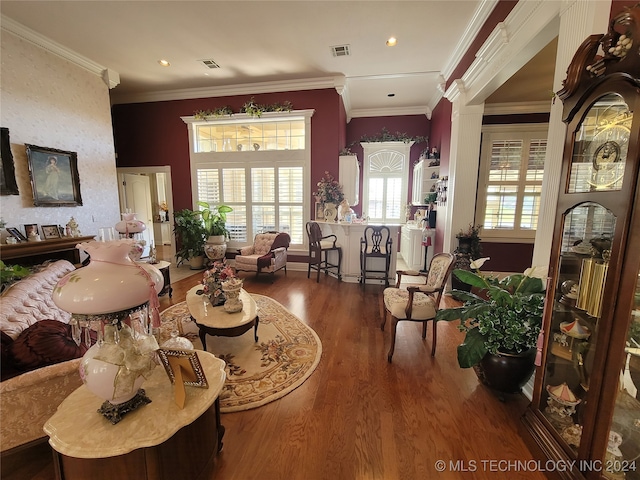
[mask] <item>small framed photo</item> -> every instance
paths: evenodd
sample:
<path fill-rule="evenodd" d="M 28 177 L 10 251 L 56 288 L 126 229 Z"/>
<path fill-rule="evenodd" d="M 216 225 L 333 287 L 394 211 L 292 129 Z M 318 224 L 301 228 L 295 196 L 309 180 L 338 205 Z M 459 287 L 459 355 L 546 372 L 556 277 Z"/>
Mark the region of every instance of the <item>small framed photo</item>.
<path fill-rule="evenodd" d="M 43 225 L 42 228 L 41 226 L 44 239 L 45 240 L 53 239 L 57 239 L 61 238 L 61 236 L 59 228 L 57 225 Z"/>
<path fill-rule="evenodd" d="M 82 201 L 80 191 L 80 183 L 78 171 L 77 153 L 32 145 L 25 143 L 35 206 L 49 206 L 53 207 L 68 206 L 82 206 Z"/>
<path fill-rule="evenodd" d="M 323 203 L 319 202 L 315 202 L 315 220 L 319 220 L 323 221 L 325 219 L 324 214 L 324 207 Z"/>
<path fill-rule="evenodd" d="M 182 378 L 184 385 L 204 388 L 208 388 L 208 384 L 203 369 L 196 352 L 192 350 L 184 350 L 164 348 L 159 348 L 158 353 L 161 361 L 173 385 L 178 377 Z"/>
<path fill-rule="evenodd" d="M 174 398 L 175 402 L 180 409 L 184 408 L 186 400 L 187 394 L 185 386 L 191 386 L 204 388 L 208 388 L 208 384 L 203 369 L 196 352 L 192 350 L 185 350 L 165 348 L 158 349 L 158 355 L 174 388 Z"/>
<path fill-rule="evenodd" d="M 6 228 L 6 229 L 8 233 L 19 241 L 25 242 L 28 240 L 27 239 L 24 234 L 17 229 L 18 228 L 11 227 Z"/>
<path fill-rule="evenodd" d="M 25 224 L 24 226 L 25 234 L 27 238 L 33 233 L 37 235 L 39 235 L 38 225 L 36 224 Z"/>

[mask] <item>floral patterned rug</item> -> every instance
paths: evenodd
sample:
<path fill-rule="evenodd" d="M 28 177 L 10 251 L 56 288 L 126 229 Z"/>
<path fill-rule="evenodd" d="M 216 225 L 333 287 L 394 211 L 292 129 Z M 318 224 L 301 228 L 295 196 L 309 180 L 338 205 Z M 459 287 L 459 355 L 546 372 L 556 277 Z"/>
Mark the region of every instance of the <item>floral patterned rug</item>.
<path fill-rule="evenodd" d="M 240 411 L 258 407 L 282 397 L 301 385 L 312 373 L 320 361 L 322 350 L 322 345 L 316 333 L 279 303 L 268 297 L 256 294 L 251 294 L 257 304 L 259 317 L 258 342 L 254 342 L 254 333 L 253 329 L 238 337 L 215 337 L 207 335 L 207 350 L 226 362 L 226 369 L 227 378 L 220 397 L 221 411 L 225 413 Z M 184 336 L 193 342 L 196 349 L 202 349 L 197 327 L 191 319 L 185 301 L 169 308 L 162 312 L 161 342 L 169 338 L 172 330 L 178 330 Z"/>

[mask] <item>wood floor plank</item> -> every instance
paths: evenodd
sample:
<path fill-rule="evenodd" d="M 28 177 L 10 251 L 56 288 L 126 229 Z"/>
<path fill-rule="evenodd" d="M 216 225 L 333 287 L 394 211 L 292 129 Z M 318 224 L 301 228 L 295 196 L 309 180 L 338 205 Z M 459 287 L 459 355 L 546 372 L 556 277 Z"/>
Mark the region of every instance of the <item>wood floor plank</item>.
<path fill-rule="evenodd" d="M 429 324 L 426 340 L 421 339 L 421 325 L 401 322 L 398 328 L 396 350 L 391 365 L 387 361 L 391 327 L 388 321 L 384 332 L 379 329 L 384 313 L 382 286 L 341 283 L 334 278 L 321 276 L 320 283 L 306 277 L 306 272 L 289 271 L 276 274 L 273 284 L 268 276 L 243 275 L 245 290 L 273 298 L 315 330 L 322 342 L 323 351 L 319 366 L 304 384 L 281 399 L 256 409 L 221 415 L 226 429 L 224 444 L 212 477 L 219 480 L 246 479 L 277 480 L 343 480 L 484 479 L 544 479 L 541 472 L 492 471 L 483 460 L 532 460 L 531 455 L 518 434 L 518 425 L 527 400 L 518 394 L 502 400 L 479 383 L 473 371 L 460 369 L 457 364 L 456 349 L 462 338 L 454 323 L 440 322 L 436 357 L 431 357 L 432 330 Z M 200 281 L 202 271 L 173 284 L 173 298 L 161 297 L 161 308 L 165 309 L 184 300 L 187 290 Z M 47 480 L 53 477 L 13 477 L 3 468 L 2 479 Z M 476 472 L 455 471 L 468 466 L 475 461 Z M 440 473 L 435 466 L 436 460 L 444 460 L 446 468 Z M 33 461 L 26 455 L 24 462 Z"/>

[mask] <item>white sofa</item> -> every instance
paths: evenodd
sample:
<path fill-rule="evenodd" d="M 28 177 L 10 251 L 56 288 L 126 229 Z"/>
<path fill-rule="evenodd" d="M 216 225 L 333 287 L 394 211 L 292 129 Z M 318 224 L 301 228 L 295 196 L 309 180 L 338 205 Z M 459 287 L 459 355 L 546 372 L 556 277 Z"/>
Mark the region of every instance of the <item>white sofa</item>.
<path fill-rule="evenodd" d="M 22 361 L 21 368 L 28 362 L 33 369 L 37 359 L 45 365 L 25 372 L 15 368 L 4 381 L 0 382 L 0 452 L 5 453 L 45 438 L 42 426 L 53 414 L 61 402 L 82 383 L 78 370 L 81 358 L 53 363 L 56 357 L 45 352 L 55 350 L 61 356 L 65 356 L 77 346 L 62 334 L 67 329 L 53 322 L 60 322 L 65 325 L 69 322 L 71 315 L 57 307 L 50 298 L 57 281 L 76 267 L 65 259 L 48 264 L 41 270 L 26 277 L 8 288 L 0 298 L 0 329 L 2 333 L 3 377 L 13 354 Z M 52 325 L 54 329 L 49 341 L 45 338 L 44 345 L 37 345 L 48 332 L 47 328 L 28 328 L 37 323 L 44 321 L 38 327 Z M 28 334 L 37 330 L 38 334 L 28 338 Z"/>

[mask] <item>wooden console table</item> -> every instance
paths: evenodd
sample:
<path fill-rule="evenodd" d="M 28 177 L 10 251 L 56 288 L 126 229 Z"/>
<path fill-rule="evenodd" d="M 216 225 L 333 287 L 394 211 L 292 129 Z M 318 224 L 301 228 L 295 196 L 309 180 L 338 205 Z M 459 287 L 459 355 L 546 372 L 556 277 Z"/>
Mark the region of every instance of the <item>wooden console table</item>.
<path fill-rule="evenodd" d="M 61 403 L 57 411 L 44 425 L 44 430 L 50 437 L 49 442 L 54 450 L 54 461 L 57 479 L 72 480 L 103 480 L 126 479 L 153 480 L 210 480 L 216 456 L 222 446 L 224 428 L 220 423 L 219 396 L 225 380 L 224 362 L 209 353 L 198 350 L 197 352 L 209 385 L 207 389 L 187 386 L 184 409 L 180 409 L 174 401 L 173 387 L 163 367 L 157 365 L 150 378 L 141 385 L 152 402 L 126 414 L 118 424 L 114 425 L 97 412 L 103 401 L 82 385 Z"/>
<path fill-rule="evenodd" d="M 37 242 L 23 242 L 16 244 L 4 244 L 0 245 L 0 259 L 6 263 L 15 264 L 19 264 L 24 266 L 33 265 L 49 260 L 54 260 L 65 259 L 76 265 L 80 263 L 80 252 L 76 247 L 77 244 L 94 240 L 96 236 L 82 236 L 80 237 L 65 237 L 60 239 L 44 240 Z"/>

